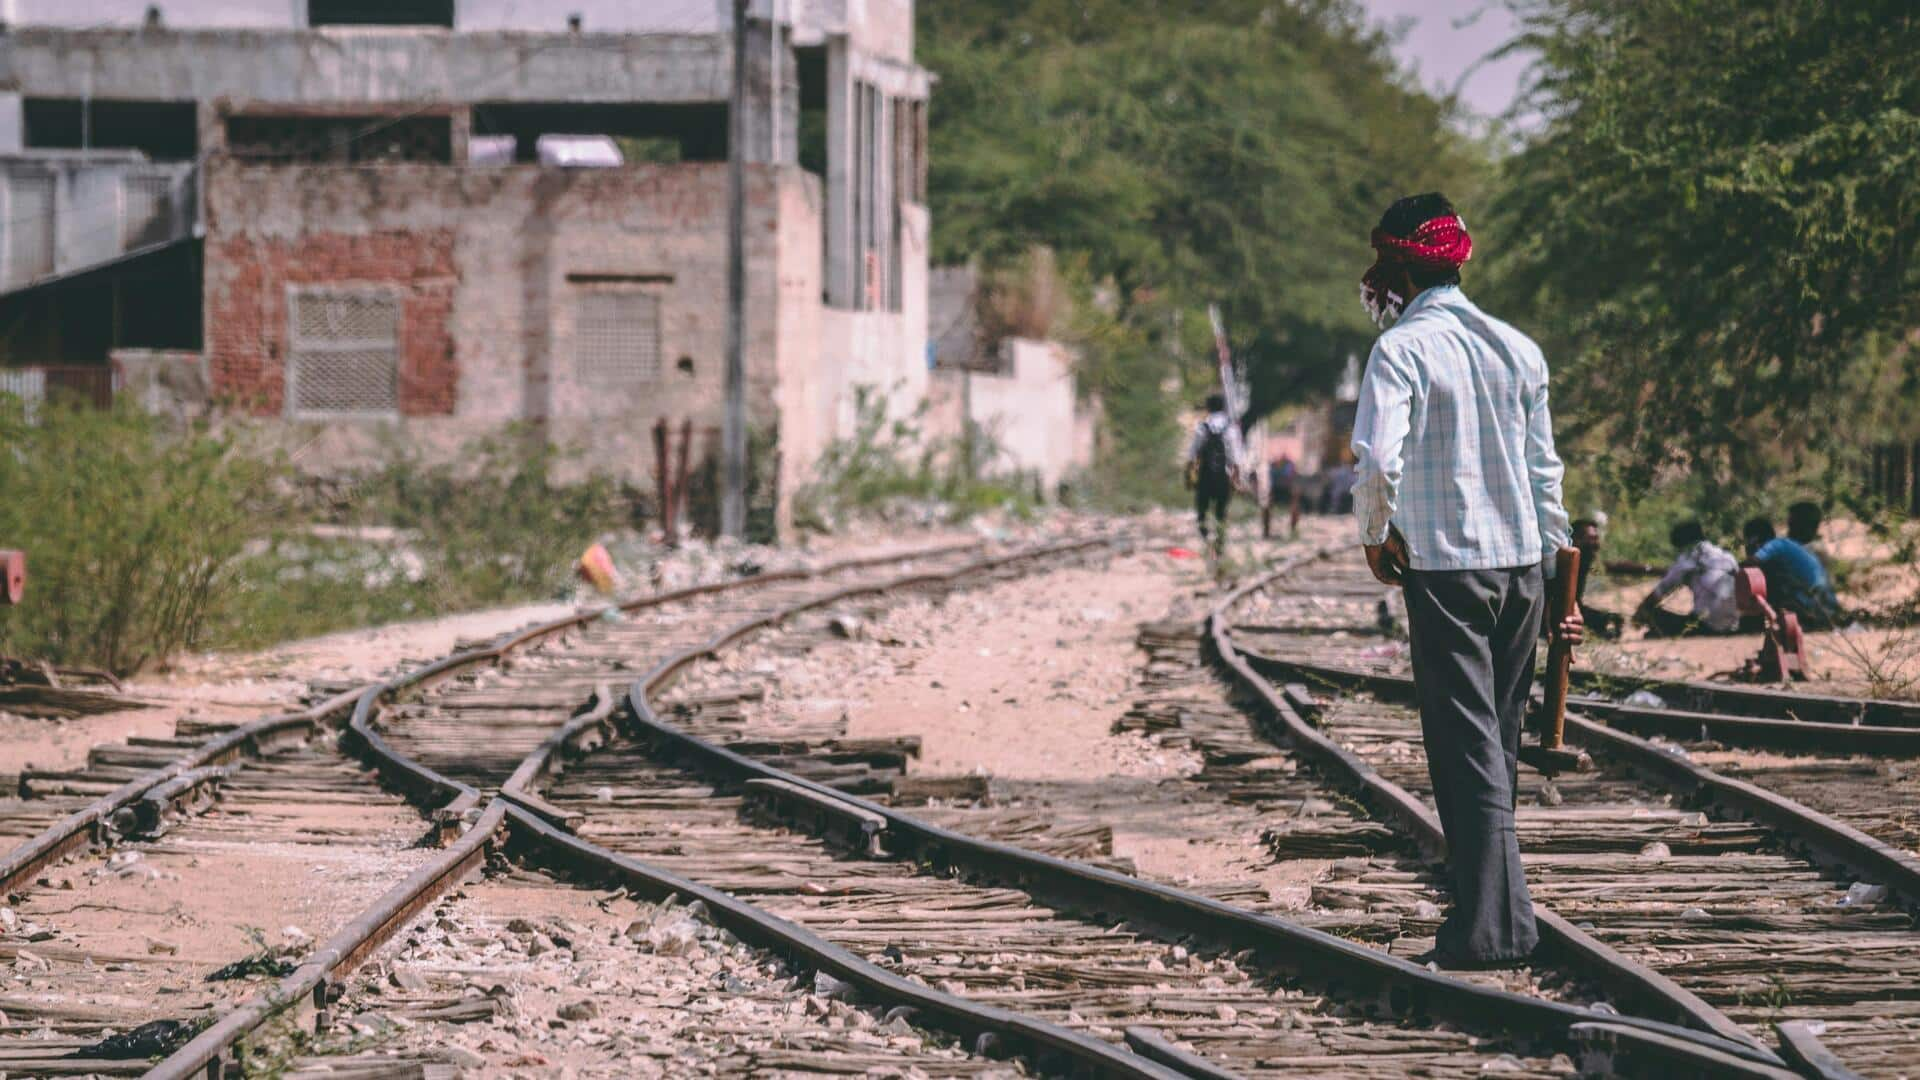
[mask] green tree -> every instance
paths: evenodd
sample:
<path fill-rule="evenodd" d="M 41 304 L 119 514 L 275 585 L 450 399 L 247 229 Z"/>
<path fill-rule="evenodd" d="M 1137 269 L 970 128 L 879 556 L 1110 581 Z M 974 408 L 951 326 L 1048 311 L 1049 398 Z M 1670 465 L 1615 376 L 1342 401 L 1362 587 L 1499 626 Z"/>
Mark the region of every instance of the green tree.
<path fill-rule="evenodd" d="M 1540 53 L 1532 104 L 1544 117 L 1544 128 L 1505 164 L 1497 224 L 1512 246 L 1498 266 L 1497 295 L 1547 336 L 1566 410 L 1629 487 L 1640 488 L 1675 466 L 1689 467 L 1710 501 L 1726 501 L 1779 469 L 1813 465 L 1862 436 L 1888 391 L 1912 401 L 1912 354 L 1893 346 L 1920 314 L 1914 259 L 1920 201 L 1920 81 L 1909 58 L 1920 53 L 1920 14 L 1905 0 L 1640 0 L 1521 0 L 1525 47 Z M 1904 374 L 1871 369 L 1904 357 Z"/>
<path fill-rule="evenodd" d="M 1402 194 L 1436 187 L 1469 196 L 1483 177 L 1487 153 L 1451 127 L 1454 106 L 1411 87 L 1355 4 L 1339 0 L 1195 0 L 1150 4 L 1117 0 L 978 1 L 921 4 L 921 56 L 942 78 L 933 105 L 932 199 L 936 259 L 1005 261 L 1048 246 L 1109 299 L 1102 309 L 1117 325 L 1086 333 L 1091 379 L 1106 397 L 1113 441 L 1164 439 L 1166 424 L 1143 422 L 1169 405 L 1160 389 L 1170 375 L 1203 385 L 1211 377 L 1205 311 L 1210 302 L 1223 306 L 1236 350 L 1251 361 L 1257 414 L 1337 379 L 1349 351 L 1363 351 L 1372 336 L 1357 299 L 1357 279 L 1371 258 L 1366 235 L 1385 205 Z"/>

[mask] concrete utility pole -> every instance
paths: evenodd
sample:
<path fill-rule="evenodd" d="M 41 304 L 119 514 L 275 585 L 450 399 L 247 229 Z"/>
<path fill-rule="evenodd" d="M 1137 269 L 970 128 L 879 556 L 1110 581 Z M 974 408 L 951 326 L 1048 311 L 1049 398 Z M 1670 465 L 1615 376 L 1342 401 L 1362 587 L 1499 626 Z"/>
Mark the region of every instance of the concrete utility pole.
<path fill-rule="evenodd" d="M 747 449 L 744 356 L 746 289 L 745 258 L 745 150 L 748 137 L 747 113 L 748 79 L 747 17 L 749 0 L 734 0 L 733 82 L 729 115 L 729 215 L 727 347 L 725 375 L 725 416 L 723 434 L 723 486 L 721 504 L 721 533 L 727 537 L 745 537 Z"/>

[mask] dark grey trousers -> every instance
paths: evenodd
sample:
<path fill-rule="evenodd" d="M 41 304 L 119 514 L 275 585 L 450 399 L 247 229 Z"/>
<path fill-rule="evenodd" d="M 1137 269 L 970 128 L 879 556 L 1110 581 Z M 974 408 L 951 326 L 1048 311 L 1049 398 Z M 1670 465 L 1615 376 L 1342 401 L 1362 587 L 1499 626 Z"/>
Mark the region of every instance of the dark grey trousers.
<path fill-rule="evenodd" d="M 1475 961 L 1507 960 L 1531 954 L 1539 938 L 1520 858 L 1515 827 L 1517 752 L 1524 713 L 1534 675 L 1534 659 L 1545 606 L 1543 573 L 1538 565 L 1521 568 L 1461 571 L 1410 571 L 1404 581 L 1423 738 L 1437 807 L 1449 848 L 1448 867 L 1454 905 L 1439 930 L 1437 948 L 1454 958 Z"/>

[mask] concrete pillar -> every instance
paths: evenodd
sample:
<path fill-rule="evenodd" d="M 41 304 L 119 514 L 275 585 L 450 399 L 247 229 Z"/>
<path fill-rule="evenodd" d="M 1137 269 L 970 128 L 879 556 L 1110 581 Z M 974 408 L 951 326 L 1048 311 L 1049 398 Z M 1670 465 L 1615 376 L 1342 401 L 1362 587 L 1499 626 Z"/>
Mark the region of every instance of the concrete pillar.
<path fill-rule="evenodd" d="M 827 145 L 825 267 L 825 290 L 829 306 L 848 310 L 855 307 L 859 276 L 854 247 L 854 212 L 856 99 L 850 40 L 843 34 L 830 38 L 827 44 Z"/>
<path fill-rule="evenodd" d="M 227 145 L 224 111 L 218 102 L 203 100 L 197 103 L 196 110 L 198 150 L 202 160 L 212 156 L 224 154 Z"/>
<path fill-rule="evenodd" d="M 24 97 L 18 92 L 0 93 L 0 153 L 16 153 L 24 149 Z"/>
<path fill-rule="evenodd" d="M 748 74 L 747 161 L 754 164 L 795 164 L 798 159 L 799 90 L 797 62 L 792 52 L 788 27 L 757 18 L 749 21 Z"/>
<path fill-rule="evenodd" d="M 471 107 L 465 106 L 455 106 L 449 114 L 450 140 L 450 162 L 457 165 L 464 165 L 469 161 L 473 114 Z"/>

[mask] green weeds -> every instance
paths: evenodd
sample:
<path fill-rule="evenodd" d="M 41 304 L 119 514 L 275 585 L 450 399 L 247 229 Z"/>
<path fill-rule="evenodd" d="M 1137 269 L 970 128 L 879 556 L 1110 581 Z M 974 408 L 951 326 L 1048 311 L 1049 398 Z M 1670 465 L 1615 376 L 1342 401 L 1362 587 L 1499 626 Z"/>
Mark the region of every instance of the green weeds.
<path fill-rule="evenodd" d="M 31 415 L 8 395 L 0 401 L 0 545 L 28 551 L 29 585 L 25 604 L 0 610 L 0 653 L 126 673 L 184 650 L 258 646 L 348 627 L 561 595 L 568 591 L 573 560 L 595 538 L 632 523 L 636 497 L 602 474 L 562 483 L 566 456 L 514 431 L 473 443 L 454 464 L 434 464 L 403 452 L 345 485 L 345 495 L 322 504 L 306 495 L 287 465 L 247 456 L 228 435 L 197 427 L 176 428 L 129 410 L 101 412 L 40 403 Z M 387 537 L 377 541 L 315 534 L 316 526 L 383 526 Z"/>
<path fill-rule="evenodd" d="M 853 436 L 830 443 L 816 467 L 815 480 L 795 495 L 795 518 L 800 527 L 830 532 L 853 513 L 875 513 L 885 517 L 916 517 L 929 522 L 954 523 L 995 509 L 1021 518 L 1030 515 L 1040 501 L 1033 476 L 995 467 L 1002 454 L 991 433 L 976 425 L 958 440 L 927 440 L 920 426 L 925 409 L 908 418 L 890 417 L 887 398 L 868 387 L 856 387 L 856 423 Z"/>

